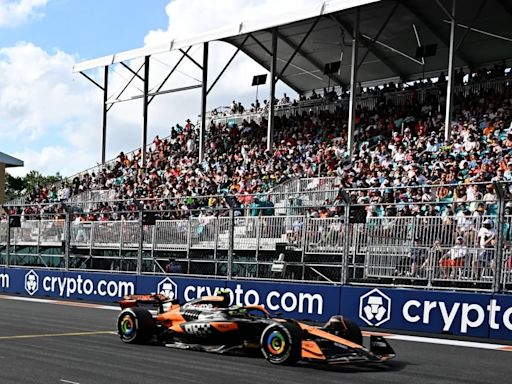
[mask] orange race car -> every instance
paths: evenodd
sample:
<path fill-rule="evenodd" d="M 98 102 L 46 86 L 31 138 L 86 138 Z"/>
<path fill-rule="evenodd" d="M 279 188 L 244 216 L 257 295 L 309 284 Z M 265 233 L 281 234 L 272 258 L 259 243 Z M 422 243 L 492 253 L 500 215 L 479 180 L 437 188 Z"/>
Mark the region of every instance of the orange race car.
<path fill-rule="evenodd" d="M 262 306 L 229 306 L 229 293 L 225 292 L 217 296 L 206 296 L 181 305 L 175 300 L 171 300 L 160 294 L 127 296 L 120 303 L 122 310 L 117 319 L 117 329 L 122 341 L 126 343 L 146 343 L 152 341 L 161 343 L 168 347 L 198 350 L 219 353 L 260 351 L 269 362 L 275 364 L 292 364 L 301 361 L 330 364 L 355 363 L 375 363 L 384 362 L 396 356 L 394 351 L 382 336 L 371 336 L 369 350 L 362 345 L 362 333 L 355 323 L 341 316 L 334 316 L 322 327 L 317 327 L 293 320 L 274 317 Z"/>

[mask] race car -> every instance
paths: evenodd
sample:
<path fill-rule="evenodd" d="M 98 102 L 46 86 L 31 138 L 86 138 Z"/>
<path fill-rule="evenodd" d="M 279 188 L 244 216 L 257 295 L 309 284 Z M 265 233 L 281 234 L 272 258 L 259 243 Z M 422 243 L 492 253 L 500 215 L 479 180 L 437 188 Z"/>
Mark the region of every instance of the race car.
<path fill-rule="evenodd" d="M 130 344 L 154 342 L 160 343 L 168 347 L 219 353 L 261 353 L 270 363 L 288 365 L 301 361 L 326 364 L 361 363 L 379 363 L 387 361 L 396 355 L 384 337 L 371 335 L 369 350 L 362 345 L 363 340 L 361 331 L 355 323 L 341 316 L 333 316 L 323 327 L 318 327 L 294 320 L 272 315 L 261 305 L 237 306 L 229 306 L 230 294 L 225 292 L 215 296 L 206 296 L 180 305 L 177 300 L 172 300 L 161 294 L 127 296 L 119 303 L 122 309 L 117 319 L 117 331 L 122 341 Z"/>

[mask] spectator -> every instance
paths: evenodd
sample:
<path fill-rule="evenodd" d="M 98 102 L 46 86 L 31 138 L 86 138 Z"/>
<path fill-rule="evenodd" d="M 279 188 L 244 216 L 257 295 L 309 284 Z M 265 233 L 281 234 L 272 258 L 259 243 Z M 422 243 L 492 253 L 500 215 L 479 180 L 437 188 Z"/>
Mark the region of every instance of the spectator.
<path fill-rule="evenodd" d="M 165 268 L 165 272 L 168 273 L 181 273 L 182 271 L 181 264 L 178 262 L 173 258 L 169 258 L 169 262 L 166 264 Z"/>
<path fill-rule="evenodd" d="M 483 268 L 490 266 L 494 258 L 494 250 L 495 240 L 496 234 L 494 229 L 492 228 L 493 224 L 491 220 L 488 219 L 483 222 L 483 226 L 479 230 L 477 236 L 479 246 L 480 250 L 474 258 L 472 264 L 472 275 L 473 279 L 479 280 L 481 277 Z"/>
<path fill-rule="evenodd" d="M 410 276 L 417 277 L 418 267 L 424 264 L 427 255 L 426 249 L 420 245 L 420 239 L 416 238 L 413 245 L 410 250 L 409 257 L 411 263 Z"/>
<path fill-rule="evenodd" d="M 466 260 L 468 254 L 466 246 L 463 245 L 464 238 L 460 236 L 457 237 L 455 245 L 447 252 L 444 255 L 439 261 L 439 265 L 442 276 L 446 279 L 449 277 L 454 279 L 456 276 L 456 271 L 465 266 Z"/>

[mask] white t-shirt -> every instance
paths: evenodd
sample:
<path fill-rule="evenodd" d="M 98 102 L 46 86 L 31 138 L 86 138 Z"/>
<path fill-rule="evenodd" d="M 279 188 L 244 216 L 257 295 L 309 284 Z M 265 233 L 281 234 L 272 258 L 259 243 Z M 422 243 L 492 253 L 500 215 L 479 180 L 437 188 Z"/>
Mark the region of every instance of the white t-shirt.
<path fill-rule="evenodd" d="M 451 249 L 450 250 L 450 259 L 453 260 L 460 258 L 464 258 L 467 254 L 467 249 L 465 246 L 461 245 L 456 245 Z"/>
<path fill-rule="evenodd" d="M 484 227 L 483 227 L 479 229 L 478 234 L 479 243 L 480 247 L 485 248 L 485 247 L 489 248 L 491 247 L 491 243 L 485 244 L 487 240 L 488 240 L 492 237 L 495 237 L 495 231 L 492 229 L 488 229 Z"/>

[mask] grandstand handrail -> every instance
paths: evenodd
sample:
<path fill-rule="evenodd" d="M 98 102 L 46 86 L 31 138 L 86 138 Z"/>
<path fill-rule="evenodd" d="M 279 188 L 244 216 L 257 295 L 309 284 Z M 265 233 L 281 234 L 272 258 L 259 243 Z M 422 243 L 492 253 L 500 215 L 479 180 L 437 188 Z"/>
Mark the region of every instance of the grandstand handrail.
<path fill-rule="evenodd" d="M 427 94 L 434 92 L 438 92 L 443 84 L 434 83 L 428 86 L 422 85 L 418 88 L 406 88 L 402 90 L 376 94 L 366 93 L 356 97 L 356 103 L 364 107 L 368 107 L 371 109 L 375 106 L 378 100 L 384 97 L 388 100 L 392 100 L 396 104 L 400 105 L 412 102 L 412 96 L 414 93 L 419 100 L 423 100 Z M 331 108 L 339 106 L 348 105 L 348 94 L 344 97 L 333 101 L 327 101 L 324 97 L 284 104 L 277 103 L 275 109 L 277 116 L 290 112 L 297 111 L 308 108 L 322 107 L 324 109 Z M 454 93 L 456 94 L 461 92 L 465 95 L 478 90 L 485 89 L 493 89 L 497 90 L 500 86 L 505 85 L 511 81 L 510 77 L 505 77 L 501 78 L 473 82 L 471 81 L 461 85 L 454 86 Z M 231 116 L 242 116 L 245 114 L 225 114 L 219 118 L 227 119 Z M 260 113 L 263 117 L 267 115 L 266 111 L 262 110 L 258 112 L 248 112 L 247 115 Z"/>
<path fill-rule="evenodd" d="M 284 185 L 284 191 L 280 193 L 279 184 L 275 189 L 265 193 L 245 194 L 221 194 L 194 196 L 175 196 L 147 198 L 134 197 L 124 199 L 120 198 L 114 198 L 110 200 L 101 200 L 81 201 L 80 204 L 96 204 L 108 202 L 116 203 L 127 202 L 136 200 L 142 202 L 171 200 L 190 199 L 207 199 L 211 198 L 222 199 L 226 197 L 230 197 L 235 199 L 251 197 L 260 199 L 262 195 L 267 196 L 274 196 L 279 199 L 283 200 L 289 197 L 295 198 L 298 194 L 302 197 L 338 194 L 341 189 L 350 194 L 355 194 L 361 191 L 365 192 L 382 189 L 382 187 L 368 187 L 364 188 L 358 187 L 331 188 L 318 190 L 309 191 L 300 189 L 301 184 L 300 180 L 306 180 L 310 181 L 315 179 L 322 180 L 326 180 L 327 182 L 336 181 L 337 177 L 321 177 L 319 178 L 308 178 L 287 180 Z M 428 188 L 434 190 L 441 187 L 446 187 L 454 190 L 458 185 L 465 185 L 463 184 L 424 184 L 422 185 L 408 186 L 405 188 L 417 189 Z M 57 202 L 49 202 L 47 203 L 31 203 L 18 205 L 15 207 L 40 206 L 53 206 Z M 449 204 L 446 202 L 434 200 L 429 202 L 421 202 L 421 204 Z M 384 187 L 388 190 L 399 190 L 406 187 L 403 186 L 391 186 Z M 475 182 L 471 184 L 483 186 L 494 183 L 489 182 Z M 413 205 L 419 203 L 411 200 L 410 202 L 402 202 L 399 204 L 408 205 Z M 512 185 L 512 181 L 502 181 L 498 183 L 507 186 Z M 394 205 L 391 203 L 381 203 L 385 205 Z M 103 190 L 106 191 L 114 191 L 112 190 Z M 286 190 L 292 189 L 293 191 Z"/>

